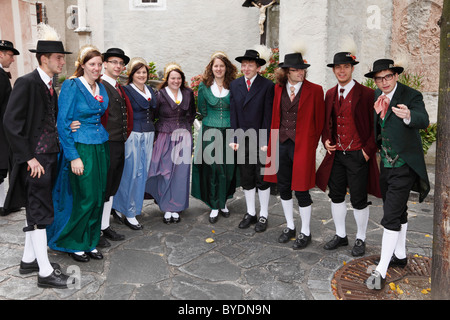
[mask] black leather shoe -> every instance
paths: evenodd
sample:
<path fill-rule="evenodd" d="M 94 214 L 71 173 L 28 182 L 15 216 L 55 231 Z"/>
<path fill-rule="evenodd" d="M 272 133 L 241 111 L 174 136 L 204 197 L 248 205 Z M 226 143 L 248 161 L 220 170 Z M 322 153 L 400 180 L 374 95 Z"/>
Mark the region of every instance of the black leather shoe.
<path fill-rule="evenodd" d="M 84 253 L 81 255 L 74 253 L 69 253 L 69 257 L 70 255 L 75 261 L 82 262 L 86 262 L 90 261 L 90 257 L 86 254 Z"/>
<path fill-rule="evenodd" d="M 389 265 L 389 267 L 396 267 L 405 268 L 407 265 L 407 257 L 406 257 L 402 259 L 397 258 L 394 253 L 391 259 Z"/>
<path fill-rule="evenodd" d="M 37 283 L 38 287 L 43 288 L 52 288 L 63 289 L 68 288 L 68 284 L 69 276 L 66 275 L 62 273 L 60 269 L 54 269 L 54 270 L 50 275 L 46 277 L 42 277 L 38 275 L 38 279 Z M 76 279 L 72 279 L 72 284 L 74 284 Z"/>
<path fill-rule="evenodd" d="M 105 236 L 101 235 L 99 239 L 99 241 L 97 245 L 97 247 L 103 248 L 110 247 L 111 245 L 109 241 L 107 240 Z"/>
<path fill-rule="evenodd" d="M 251 224 L 255 224 L 257 222 L 257 218 L 255 214 L 255 216 L 251 216 L 250 214 L 246 213 L 244 216 L 243 220 L 240 222 L 238 227 L 242 229 L 244 229 L 249 228 Z"/>
<path fill-rule="evenodd" d="M 22 261 L 20 262 L 19 273 L 22 274 L 28 274 L 34 272 L 38 272 L 39 270 L 39 266 L 36 259 L 32 262 L 28 263 Z M 54 269 L 60 269 L 60 265 L 56 263 L 51 263 L 51 265 L 53 268 Z"/>
<path fill-rule="evenodd" d="M 384 288 L 386 281 L 386 279 L 382 277 L 380 273 L 376 270 L 374 270 L 371 275 L 366 281 L 366 285 L 368 289 L 375 290 L 381 290 Z"/>
<path fill-rule="evenodd" d="M 230 216 L 230 211 L 225 212 L 221 210 L 219 210 L 219 213 L 225 218 L 231 217 Z"/>
<path fill-rule="evenodd" d="M 264 232 L 267 228 L 268 223 L 268 219 L 264 217 L 260 217 L 258 220 L 258 221 L 255 226 L 255 232 Z"/>
<path fill-rule="evenodd" d="M 100 251 L 94 252 L 90 251 L 92 252 L 86 252 L 87 255 L 91 258 L 96 260 L 100 260 L 103 259 L 103 256 L 101 252 Z"/>
<path fill-rule="evenodd" d="M 359 239 L 356 239 L 356 240 L 351 253 L 353 254 L 351 255 L 355 257 L 362 256 L 365 254 L 365 242 Z"/>
<path fill-rule="evenodd" d="M 209 221 L 211 224 L 215 224 L 218 220 L 218 216 L 212 217 L 210 215 L 209 220 Z"/>
<path fill-rule="evenodd" d="M 402 259 L 397 258 L 394 253 L 389 263 L 389 266 L 387 267 L 396 267 L 405 268 L 407 265 L 407 257 Z M 378 259 L 373 261 L 376 265 L 378 265 L 380 260 Z"/>
<path fill-rule="evenodd" d="M 111 214 L 113 217 L 113 218 L 117 223 L 122 225 L 123 223 L 123 218 L 119 216 L 115 210 L 116 209 L 111 209 Z"/>
<path fill-rule="evenodd" d="M 280 236 L 279 235 L 278 242 L 281 243 L 286 243 L 293 238 L 295 238 L 296 234 L 296 229 L 292 230 L 288 228 L 285 228 Z"/>
<path fill-rule="evenodd" d="M 347 246 L 348 244 L 348 240 L 347 236 L 346 236 L 342 238 L 337 235 L 335 235 L 332 240 L 331 240 L 325 244 L 323 248 L 326 250 L 332 250 L 336 249 L 341 246 Z"/>
<path fill-rule="evenodd" d="M 125 240 L 125 236 L 120 234 L 119 234 L 109 227 L 105 228 L 107 229 L 101 230 L 101 235 L 105 237 L 110 240 L 115 241 L 120 241 Z"/>
<path fill-rule="evenodd" d="M 142 230 L 143 228 L 143 226 L 142 225 L 138 223 L 137 225 L 133 224 L 131 224 L 125 217 L 124 220 L 123 219 L 125 225 L 129 227 L 130 229 L 135 230 Z"/>
<path fill-rule="evenodd" d="M 302 249 L 306 247 L 311 241 L 311 235 L 307 236 L 305 234 L 301 233 L 300 233 L 296 239 L 293 245 L 293 249 L 296 250 Z"/>

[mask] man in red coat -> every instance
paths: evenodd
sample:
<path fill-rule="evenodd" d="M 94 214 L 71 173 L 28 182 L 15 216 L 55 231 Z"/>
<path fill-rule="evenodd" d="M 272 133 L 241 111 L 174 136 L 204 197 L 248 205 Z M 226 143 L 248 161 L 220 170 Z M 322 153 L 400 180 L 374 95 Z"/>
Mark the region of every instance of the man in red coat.
<path fill-rule="evenodd" d="M 348 245 L 348 240 L 345 225 L 347 210 L 345 199 L 348 187 L 357 227 L 356 239 L 352 252 L 352 256 L 362 256 L 365 252 L 365 242 L 369 213 L 368 193 L 381 198 L 379 186 L 379 172 L 375 156 L 377 148 L 374 137 L 373 122 L 373 112 L 374 90 L 360 84 L 353 79 L 354 66 L 359 63 L 350 52 L 340 52 L 334 55 L 334 62 L 328 65 L 333 71 L 338 81 L 336 86 L 327 91 L 325 102 L 326 111 L 324 128 L 322 134 L 322 142 L 327 151 L 326 155 L 316 174 L 316 185 L 324 191 L 329 187 L 329 196 L 331 200 L 331 211 L 336 230 L 335 237 L 324 245 L 325 250 L 331 250 Z"/>
<path fill-rule="evenodd" d="M 277 78 L 277 84 L 275 88 L 271 129 L 271 140 L 276 139 L 279 143 L 279 153 L 271 149 L 272 141 L 269 145 L 268 153 L 269 161 L 268 166 L 273 167 L 273 161 L 278 162 L 276 174 L 269 174 L 266 166 L 265 180 L 273 183 L 277 182 L 287 226 L 279 238 L 279 242 L 284 243 L 288 242 L 291 238 L 296 236 L 296 229 L 294 224 L 292 190 L 294 190 L 299 204 L 299 210 L 302 223 L 300 232 L 293 245 L 293 249 L 303 249 L 311 242 L 310 224 L 312 200 L 308 190 L 315 187 L 315 172 L 316 150 L 324 122 L 324 93 L 322 87 L 306 80 L 307 67 L 311 66 L 303 60 L 301 53 L 285 54 L 285 62 L 279 64 L 280 68 Z"/>

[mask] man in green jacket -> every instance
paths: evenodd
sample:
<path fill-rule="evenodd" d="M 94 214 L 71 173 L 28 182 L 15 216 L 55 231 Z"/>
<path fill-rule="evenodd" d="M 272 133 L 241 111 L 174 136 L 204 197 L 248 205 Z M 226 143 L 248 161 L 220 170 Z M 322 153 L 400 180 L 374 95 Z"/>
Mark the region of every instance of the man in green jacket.
<path fill-rule="evenodd" d="M 367 288 L 379 290 L 383 289 L 386 279 L 386 273 L 389 266 L 405 267 L 407 263 L 406 251 L 407 205 L 409 195 L 411 190 L 419 192 L 419 201 L 422 202 L 429 192 L 430 188 L 419 129 L 426 129 L 429 124 L 429 118 L 420 92 L 398 82 L 399 76 L 405 69 L 394 65 L 394 61 L 387 59 L 382 59 L 374 62 L 373 71 L 366 74 L 367 78 L 373 78 L 378 88 L 375 93 L 375 113 L 374 117 L 375 125 L 375 138 L 380 150 L 380 188 L 382 193 L 384 214 L 381 223 L 384 228 L 380 260 L 376 268 L 366 282 Z"/>

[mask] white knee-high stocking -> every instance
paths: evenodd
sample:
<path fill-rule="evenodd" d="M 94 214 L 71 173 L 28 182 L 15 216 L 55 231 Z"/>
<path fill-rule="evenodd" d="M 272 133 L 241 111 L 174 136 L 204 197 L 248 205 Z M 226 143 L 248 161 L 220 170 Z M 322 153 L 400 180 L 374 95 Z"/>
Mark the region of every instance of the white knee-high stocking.
<path fill-rule="evenodd" d="M 369 205 L 365 208 L 360 210 L 356 209 L 354 209 L 354 217 L 356 222 L 357 228 L 356 240 L 357 239 L 361 239 L 359 240 L 365 241 L 369 216 Z"/>
<path fill-rule="evenodd" d="M 292 230 L 296 229 L 295 228 L 294 220 L 293 215 L 293 199 L 289 199 L 291 200 L 281 200 L 282 205 L 287 225 L 288 228 Z"/>
<path fill-rule="evenodd" d="M 398 240 L 394 251 L 396 257 L 400 259 L 402 259 L 406 258 L 406 239 L 407 227 L 407 223 L 401 225 L 401 230 L 399 234 Z"/>
<path fill-rule="evenodd" d="M 101 230 L 105 230 L 106 229 L 110 226 L 110 222 L 111 212 L 113 201 L 113 196 L 111 196 L 108 201 L 104 203 L 103 211 L 102 215 L 101 226 Z"/>
<path fill-rule="evenodd" d="M 381 250 L 380 261 L 376 269 L 380 273 L 383 278 L 385 278 L 388 267 L 393 254 L 396 247 L 400 232 L 399 231 L 395 231 L 384 229 L 382 240 L 382 246 Z"/>
<path fill-rule="evenodd" d="M 53 272 L 53 268 L 50 263 L 48 258 L 47 247 L 47 235 L 45 229 L 35 229 L 37 230 L 29 231 L 31 240 L 36 258 L 39 266 L 39 275 L 43 277 L 47 277 Z"/>
<path fill-rule="evenodd" d="M 257 188 L 254 188 L 250 190 L 244 190 L 244 194 L 246 202 L 247 208 L 247 213 L 253 216 L 256 215 L 255 203 L 256 189 Z"/>
<path fill-rule="evenodd" d="M 346 228 L 345 224 L 347 211 L 346 201 L 339 203 L 337 203 L 331 202 L 331 211 L 336 230 L 336 234 L 343 239 L 346 235 Z"/>
<path fill-rule="evenodd" d="M 270 188 L 265 189 L 267 190 L 262 190 L 258 189 L 258 192 L 260 204 L 260 217 L 268 218 L 268 209 L 270 197 Z"/>
<path fill-rule="evenodd" d="M 310 204 L 309 206 L 305 207 L 299 207 L 299 211 L 301 219 L 302 224 L 301 225 L 301 234 L 302 232 L 305 236 L 309 236 L 310 234 L 310 226 L 311 212 L 312 208 Z"/>

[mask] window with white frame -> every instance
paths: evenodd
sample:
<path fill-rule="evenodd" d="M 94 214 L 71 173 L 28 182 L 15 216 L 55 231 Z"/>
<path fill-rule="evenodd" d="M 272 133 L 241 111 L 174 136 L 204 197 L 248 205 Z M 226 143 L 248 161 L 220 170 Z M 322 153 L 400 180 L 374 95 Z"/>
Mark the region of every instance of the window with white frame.
<path fill-rule="evenodd" d="M 166 0 L 130 0 L 130 10 L 152 10 L 150 9 L 159 10 L 165 10 L 166 8 Z"/>

